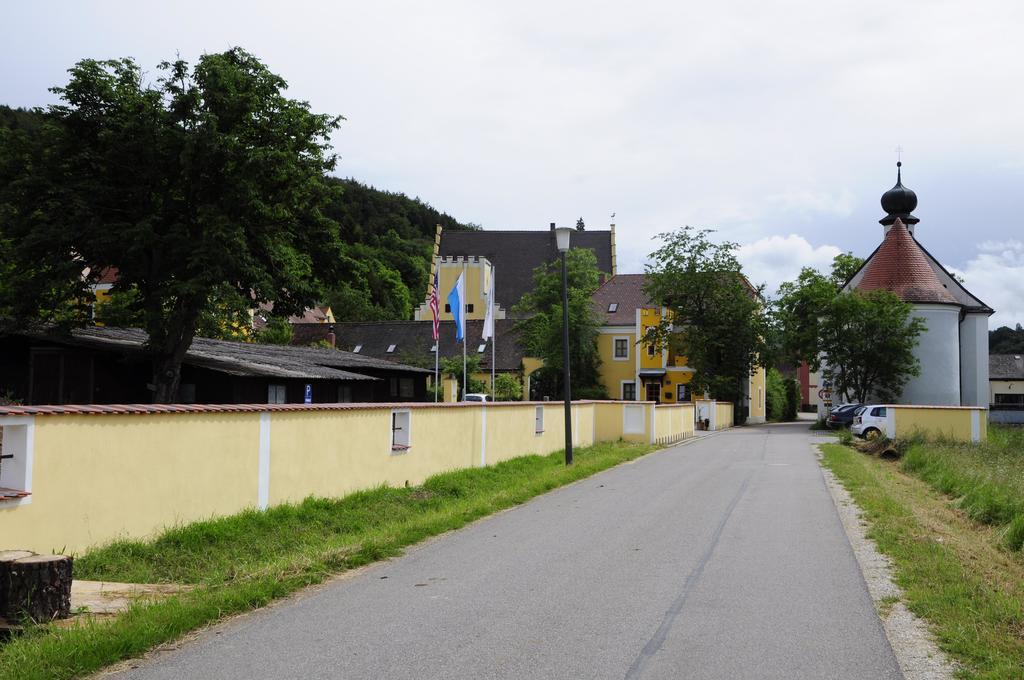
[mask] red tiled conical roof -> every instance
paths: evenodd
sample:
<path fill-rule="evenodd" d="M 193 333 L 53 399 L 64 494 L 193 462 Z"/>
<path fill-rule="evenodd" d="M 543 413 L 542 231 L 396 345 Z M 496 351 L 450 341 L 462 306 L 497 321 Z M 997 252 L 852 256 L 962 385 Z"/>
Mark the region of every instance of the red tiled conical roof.
<path fill-rule="evenodd" d="M 906 302 L 920 303 L 959 304 L 957 300 L 940 282 L 921 248 L 906 228 L 902 221 L 897 219 L 868 265 L 857 289 L 867 291 L 882 289 L 891 291 Z"/>

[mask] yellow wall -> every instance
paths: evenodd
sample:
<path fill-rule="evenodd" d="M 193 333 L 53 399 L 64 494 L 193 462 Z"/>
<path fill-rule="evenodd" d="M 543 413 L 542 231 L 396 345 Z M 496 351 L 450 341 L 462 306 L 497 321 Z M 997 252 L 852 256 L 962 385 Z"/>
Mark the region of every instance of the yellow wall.
<path fill-rule="evenodd" d="M 233 513 L 257 503 L 259 413 L 227 414 L 194 414 L 102 416 L 44 416 L 35 418 L 31 503 L 14 507 L 0 503 L 0 544 L 4 548 L 23 548 L 39 552 L 78 551 L 122 537 L 146 536 L 173 525 Z"/>
<path fill-rule="evenodd" d="M 662 444 L 675 442 L 693 436 L 694 430 L 695 409 L 692 403 L 685 404 L 659 405 L 655 407 L 655 420 L 656 424 L 654 437 L 655 441 Z"/>
<path fill-rule="evenodd" d="M 622 381 L 635 381 L 636 375 L 636 353 L 640 348 L 636 343 L 636 335 L 633 327 L 621 327 L 622 332 L 603 332 L 598 335 L 597 343 L 598 351 L 601 360 L 600 373 L 600 379 L 611 399 L 622 399 Z M 626 338 L 629 349 L 629 357 L 623 360 L 614 358 L 614 342 L 616 338 Z M 637 399 L 643 398 L 637 389 Z"/>
<path fill-rule="evenodd" d="M 887 410 L 893 411 L 887 433 L 891 438 L 906 437 L 918 434 L 934 438 L 944 437 L 958 441 L 984 441 L 987 437 L 987 410 L 982 408 L 962 407 L 939 407 L 888 405 Z"/>
<path fill-rule="evenodd" d="M 312 410 L 278 407 L 242 413 L 205 412 L 168 414 L 54 415 L 28 417 L 33 429 L 31 497 L 27 503 L 0 502 L 0 547 L 75 553 L 120 538 L 144 538 L 171 526 L 259 507 L 264 493 L 267 505 L 298 501 L 310 495 L 332 497 L 382 484 L 420 484 L 431 475 L 447 470 L 490 464 L 529 453 L 548 454 L 564 448 L 564 410 L 558 401 L 494 404 L 413 404 L 394 407 L 410 413 L 410 448 L 391 451 L 391 406 L 342 406 Z M 651 426 L 652 403 L 574 402 L 572 409 L 573 442 L 580 447 L 607 440 L 655 441 Z M 640 432 L 623 434 L 623 410 L 626 406 L 642 411 Z M 535 416 L 538 406 L 544 413 L 543 433 L 535 432 Z"/>
<path fill-rule="evenodd" d="M 432 266 L 439 267 L 439 297 L 440 319 L 450 321 L 454 318 L 451 312 L 445 312 L 447 297 L 455 285 L 460 274 L 465 272 L 465 281 L 464 288 L 466 297 L 465 304 L 473 304 L 473 311 L 466 314 L 466 319 L 484 319 L 486 314 L 486 300 L 490 263 L 486 258 L 436 258 Z M 432 319 L 432 314 L 429 309 L 428 303 L 424 302 L 417 308 L 415 318 L 424 321 Z M 495 318 L 505 318 L 505 310 L 498 310 Z M 427 293 L 428 299 L 430 292 L 428 288 Z"/>
<path fill-rule="evenodd" d="M 757 418 L 763 421 L 766 417 L 766 370 L 762 367 L 757 367 L 756 371 L 751 378 L 751 383 L 749 409 L 749 416 L 753 418 Z"/>
<path fill-rule="evenodd" d="M 640 368 L 660 368 L 664 367 L 663 356 L 661 350 L 656 350 L 653 357 L 649 355 L 649 343 L 642 343 L 636 347 L 640 352 Z M 650 328 L 659 326 L 661 319 L 661 313 L 659 309 L 650 309 L 644 308 L 640 310 L 640 337 L 643 338 Z"/>

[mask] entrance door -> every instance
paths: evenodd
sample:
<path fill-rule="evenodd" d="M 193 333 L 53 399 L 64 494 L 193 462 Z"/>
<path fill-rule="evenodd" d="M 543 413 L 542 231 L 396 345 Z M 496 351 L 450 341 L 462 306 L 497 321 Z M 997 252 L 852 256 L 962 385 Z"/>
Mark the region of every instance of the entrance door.
<path fill-rule="evenodd" d="M 660 403 L 661 384 L 658 382 L 647 382 L 645 386 L 646 392 L 646 400 Z"/>

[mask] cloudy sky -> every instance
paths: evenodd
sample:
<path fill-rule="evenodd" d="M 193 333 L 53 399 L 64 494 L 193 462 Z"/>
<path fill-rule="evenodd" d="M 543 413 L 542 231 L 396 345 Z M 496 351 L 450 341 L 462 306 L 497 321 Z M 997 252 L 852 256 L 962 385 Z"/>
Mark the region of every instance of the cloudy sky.
<path fill-rule="evenodd" d="M 1009 1 L 797 2 L 441 2 L 206 2 L 37 2 L 6 7 L 0 31 L 0 101 L 19 107 L 52 103 L 48 87 L 66 82 L 66 69 L 79 58 L 133 57 L 152 72 L 159 61 L 241 46 L 254 53 L 290 82 L 290 95 L 348 119 L 334 138 L 341 175 L 419 197 L 460 219 L 492 228 L 543 228 L 551 221 L 572 225 L 580 215 L 594 229 L 616 218 L 621 271 L 641 271 L 656 234 L 686 224 L 717 229 L 722 238 L 739 243 L 748 274 L 771 289 L 805 265 L 823 266 L 840 250 L 867 256 L 881 238 L 879 196 L 895 182 L 895 147 L 904 147 L 904 182 L 919 194 L 917 238 L 945 264 L 963 275 L 972 291 L 998 310 L 991 326 L 1024 322 L 1024 88 L 1023 3 Z"/>

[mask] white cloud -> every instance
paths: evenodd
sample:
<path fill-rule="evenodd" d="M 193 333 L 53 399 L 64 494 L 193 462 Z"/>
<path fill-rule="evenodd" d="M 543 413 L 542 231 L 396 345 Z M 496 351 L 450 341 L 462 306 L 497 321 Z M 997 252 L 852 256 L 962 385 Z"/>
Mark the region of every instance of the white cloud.
<path fill-rule="evenodd" d="M 989 319 L 989 327 L 993 329 L 1004 325 L 1012 327 L 1018 323 L 1024 323 L 1024 243 L 1018 240 L 988 241 L 979 244 L 976 255 L 961 269 L 949 267 L 951 271 L 963 277 L 965 287 L 971 292 L 995 310 L 995 314 Z"/>
<path fill-rule="evenodd" d="M 766 294 L 774 295 L 779 284 L 785 281 L 795 279 L 803 267 L 809 267 L 828 272 L 834 257 L 842 252 L 840 248 L 830 245 L 814 246 L 803 237 L 794 233 L 784 237 L 776 234 L 739 247 L 737 255 L 747 276 L 756 285 L 762 283 L 766 284 Z"/>

